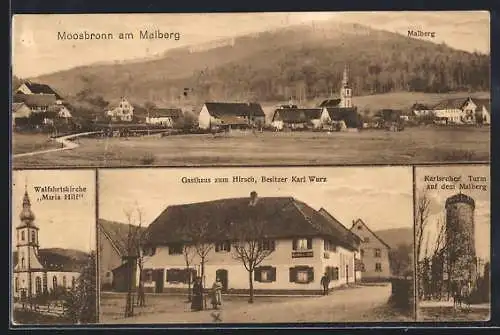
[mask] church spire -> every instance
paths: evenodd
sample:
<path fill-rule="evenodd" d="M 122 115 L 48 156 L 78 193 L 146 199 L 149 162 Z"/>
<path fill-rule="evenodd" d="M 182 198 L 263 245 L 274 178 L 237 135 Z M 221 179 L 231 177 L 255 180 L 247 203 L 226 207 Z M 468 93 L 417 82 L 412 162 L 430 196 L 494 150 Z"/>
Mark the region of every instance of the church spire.
<path fill-rule="evenodd" d="M 343 73 L 343 77 L 342 82 L 340 96 L 341 100 L 339 106 L 339 107 L 344 108 L 351 108 L 353 107 L 352 98 L 352 90 L 349 85 L 349 74 L 348 67 L 349 66 L 345 65 Z"/>
<path fill-rule="evenodd" d="M 23 199 L 22 208 L 23 206 L 20 216 L 21 221 L 34 221 L 35 217 L 34 214 L 31 209 L 31 202 L 28 193 L 27 189 L 27 185 L 25 185 L 25 191 Z"/>
<path fill-rule="evenodd" d="M 343 74 L 342 87 L 343 88 L 348 88 L 349 86 L 348 69 L 348 65 L 346 64 L 344 68 Z"/>

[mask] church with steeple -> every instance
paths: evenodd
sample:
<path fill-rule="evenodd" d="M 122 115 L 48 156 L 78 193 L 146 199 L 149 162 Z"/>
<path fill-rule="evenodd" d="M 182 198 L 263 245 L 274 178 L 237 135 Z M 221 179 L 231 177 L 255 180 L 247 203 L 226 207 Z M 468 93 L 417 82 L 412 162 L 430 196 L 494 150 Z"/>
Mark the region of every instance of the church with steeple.
<path fill-rule="evenodd" d="M 40 229 L 39 225 L 35 221 L 35 217 L 26 187 L 22 201 L 22 209 L 19 216 L 19 223 L 15 228 L 16 232 L 13 247 L 15 248 L 13 261 L 14 265 L 13 276 L 14 274 L 14 281 L 13 294 L 14 298 L 26 298 L 35 297 L 45 293 L 50 293 L 60 288 L 68 289 L 76 285 L 76 281 L 80 274 L 81 262 L 69 256 L 64 254 L 64 249 L 57 248 L 47 249 L 40 249 L 39 239 Z"/>
<path fill-rule="evenodd" d="M 349 78 L 349 69 L 347 65 L 345 65 L 342 77 L 342 80 L 340 88 L 340 93 L 338 97 L 331 97 L 321 102 L 320 107 L 327 111 L 331 120 L 336 121 L 343 121 L 346 125 L 347 128 L 360 128 L 362 125 L 361 118 L 357 110 L 353 103 L 353 93 Z"/>

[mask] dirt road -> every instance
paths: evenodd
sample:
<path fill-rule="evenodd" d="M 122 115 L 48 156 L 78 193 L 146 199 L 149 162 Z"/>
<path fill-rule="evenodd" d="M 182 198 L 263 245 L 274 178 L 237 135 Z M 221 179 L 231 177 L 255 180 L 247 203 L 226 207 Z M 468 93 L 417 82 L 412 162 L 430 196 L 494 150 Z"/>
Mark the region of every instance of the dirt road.
<path fill-rule="evenodd" d="M 371 315 L 375 309 L 385 305 L 390 295 L 390 285 L 384 286 L 368 286 L 336 291 L 327 296 L 304 298 L 299 300 L 293 299 L 267 304 L 241 305 L 235 308 L 229 302 L 225 303 L 222 309 L 218 311 L 208 310 L 199 312 L 181 311 L 174 313 L 152 313 L 135 317 L 113 321 L 112 323 L 120 324 L 127 323 L 144 324 L 167 323 L 212 323 L 216 322 L 229 323 L 241 323 L 245 322 L 266 323 L 307 322 L 347 322 L 372 320 Z"/>

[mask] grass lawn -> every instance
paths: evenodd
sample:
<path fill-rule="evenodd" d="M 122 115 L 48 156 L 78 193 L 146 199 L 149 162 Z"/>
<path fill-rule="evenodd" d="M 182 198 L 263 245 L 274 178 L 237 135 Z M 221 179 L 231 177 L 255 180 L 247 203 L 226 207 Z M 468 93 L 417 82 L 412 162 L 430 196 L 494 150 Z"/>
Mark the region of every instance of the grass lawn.
<path fill-rule="evenodd" d="M 49 325 L 68 324 L 73 324 L 72 320 L 64 317 L 59 317 L 50 315 L 46 315 L 39 313 L 31 311 L 14 310 L 13 315 L 13 323 L 21 325 L 40 325 L 45 324 Z"/>
<path fill-rule="evenodd" d="M 490 309 L 475 309 L 471 310 L 461 309 L 455 309 L 452 307 L 447 306 L 445 307 L 420 307 L 418 314 L 418 321 L 486 321 L 490 319 Z"/>
<path fill-rule="evenodd" d="M 12 154 L 19 154 L 36 151 L 58 148 L 61 148 L 61 144 L 49 138 L 48 134 L 33 134 L 13 133 L 12 138 Z"/>
<path fill-rule="evenodd" d="M 80 147 L 70 150 L 16 158 L 13 162 L 16 168 L 59 166 L 130 166 L 153 165 L 176 166 L 237 165 L 296 165 L 307 164 L 311 165 L 334 164 L 401 164 L 485 161 L 490 160 L 490 131 L 489 127 L 479 128 L 461 128 L 419 127 L 408 128 L 401 132 L 388 132 L 381 130 L 367 130 L 359 132 L 339 132 L 329 133 L 301 132 L 285 133 L 267 132 L 254 134 L 234 132 L 230 134 L 213 136 L 209 134 L 169 136 L 165 137 L 113 138 L 100 139 L 84 138 L 79 139 Z"/>

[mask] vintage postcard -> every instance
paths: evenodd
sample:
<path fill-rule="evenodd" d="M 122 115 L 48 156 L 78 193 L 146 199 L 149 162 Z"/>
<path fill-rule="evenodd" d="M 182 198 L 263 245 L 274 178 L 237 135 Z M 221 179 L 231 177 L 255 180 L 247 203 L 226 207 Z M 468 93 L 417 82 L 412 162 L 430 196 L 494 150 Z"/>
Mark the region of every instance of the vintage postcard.
<path fill-rule="evenodd" d="M 16 168 L 78 166 L 169 166 L 248 165 L 403 164 L 457 162 L 490 162 L 490 19 L 488 11 L 419 12 L 331 12 L 257 13 L 14 15 L 12 30 L 12 94 L 13 164 Z"/>
<path fill-rule="evenodd" d="M 413 180 L 412 167 L 348 168 L 341 167 L 311 168 L 231 168 L 209 169 L 166 168 L 148 169 L 103 169 L 98 172 L 98 237 L 100 304 L 100 322 L 106 324 L 220 323 L 288 323 L 382 321 L 414 321 L 414 285 Z"/>
<path fill-rule="evenodd" d="M 416 167 L 416 207 L 415 222 L 417 266 L 418 292 L 417 316 L 419 321 L 462 321 L 489 320 L 491 307 L 490 298 L 491 286 L 490 207 L 490 167 L 485 165 L 461 165 L 463 166 Z"/>
<path fill-rule="evenodd" d="M 23 170 L 13 172 L 12 195 L 11 252 L 11 302 L 12 320 L 15 325 L 42 325 L 88 324 L 97 322 L 97 280 L 96 233 L 96 175 L 94 170 Z"/>

